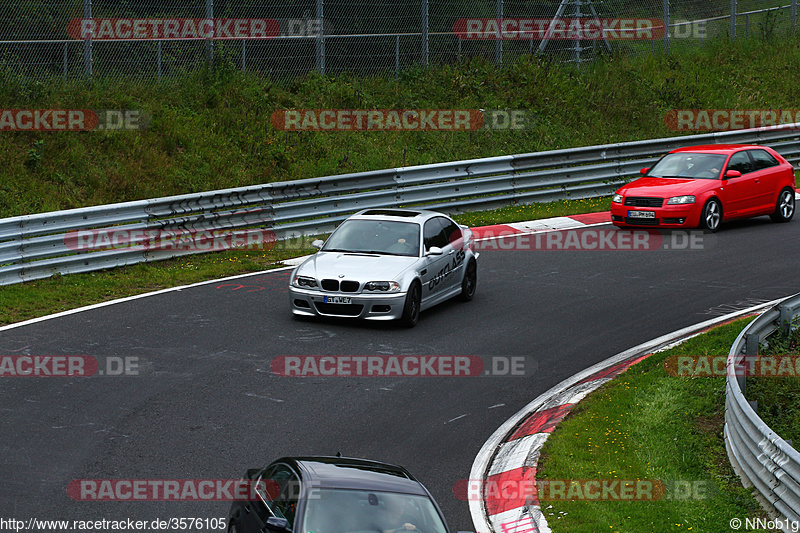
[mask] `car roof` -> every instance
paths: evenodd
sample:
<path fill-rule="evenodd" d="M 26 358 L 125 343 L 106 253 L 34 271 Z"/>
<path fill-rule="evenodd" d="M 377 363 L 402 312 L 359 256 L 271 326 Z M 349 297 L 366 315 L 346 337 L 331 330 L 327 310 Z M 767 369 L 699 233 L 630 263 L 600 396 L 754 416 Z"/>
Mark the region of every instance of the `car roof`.
<path fill-rule="evenodd" d="M 426 495 L 428 494 L 419 481 L 403 467 L 386 463 L 362 459 L 341 457 L 315 456 L 302 456 L 300 457 L 285 457 L 274 461 L 285 463 L 295 468 L 302 478 L 303 482 L 319 488 L 335 488 L 361 490 L 387 491 Z"/>
<path fill-rule="evenodd" d="M 706 153 L 729 154 L 746 149 L 764 148 L 764 146 L 743 144 L 712 144 L 708 145 L 702 145 L 679 148 L 671 151 L 670 153 L 679 153 L 683 152 L 700 153 Z"/>
<path fill-rule="evenodd" d="M 437 216 L 447 216 L 440 213 L 422 209 L 408 209 L 386 208 L 373 208 L 363 210 L 353 214 L 350 218 L 377 220 L 389 220 L 421 223 L 430 218 Z"/>

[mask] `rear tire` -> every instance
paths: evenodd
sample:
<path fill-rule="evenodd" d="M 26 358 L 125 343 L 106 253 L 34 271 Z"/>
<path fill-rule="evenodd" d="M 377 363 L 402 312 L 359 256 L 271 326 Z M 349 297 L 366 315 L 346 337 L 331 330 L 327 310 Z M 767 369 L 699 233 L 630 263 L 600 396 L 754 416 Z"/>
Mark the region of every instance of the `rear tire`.
<path fill-rule="evenodd" d="M 409 328 L 413 328 L 417 323 L 419 318 L 421 301 L 421 285 L 416 280 L 410 287 L 406 297 L 402 316 L 400 320 L 403 325 Z"/>
<path fill-rule="evenodd" d="M 789 188 L 785 188 L 780 192 L 776 205 L 776 209 L 774 213 L 770 215 L 772 220 L 780 223 L 789 222 L 793 217 L 795 209 L 795 193 Z"/>
<path fill-rule="evenodd" d="M 467 265 L 461 286 L 461 291 L 459 298 L 463 301 L 471 301 L 473 298 L 476 290 L 477 280 L 477 266 L 475 260 L 470 260 Z"/>
<path fill-rule="evenodd" d="M 717 231 L 722 220 L 722 207 L 719 201 L 711 197 L 705 205 L 702 212 L 700 222 L 700 227 L 711 232 L 715 232 Z"/>

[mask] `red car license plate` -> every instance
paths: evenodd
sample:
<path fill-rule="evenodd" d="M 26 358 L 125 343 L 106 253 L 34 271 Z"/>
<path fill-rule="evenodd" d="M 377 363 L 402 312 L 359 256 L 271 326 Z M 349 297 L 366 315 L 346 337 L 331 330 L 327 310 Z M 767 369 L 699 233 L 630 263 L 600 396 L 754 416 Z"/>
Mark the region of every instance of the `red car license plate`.
<path fill-rule="evenodd" d="M 649 211 L 636 211 L 630 210 L 632 211 L 628 211 L 628 217 L 633 218 L 655 218 L 655 212 Z"/>

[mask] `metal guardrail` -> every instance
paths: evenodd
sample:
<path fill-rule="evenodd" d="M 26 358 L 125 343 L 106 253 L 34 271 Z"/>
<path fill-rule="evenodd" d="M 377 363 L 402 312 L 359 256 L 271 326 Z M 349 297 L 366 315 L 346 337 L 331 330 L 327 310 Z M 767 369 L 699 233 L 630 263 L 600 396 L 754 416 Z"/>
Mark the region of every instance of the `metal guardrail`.
<path fill-rule="evenodd" d="M 152 249 L 141 245 L 98 250 L 77 250 L 67 244 L 70 232 L 89 230 L 184 232 L 247 230 L 257 228 L 273 231 L 278 239 L 330 232 L 349 215 L 360 209 L 384 207 L 422 207 L 450 213 L 497 208 L 514 204 L 608 196 L 628 179 L 637 176 L 641 167 L 649 166 L 667 151 L 683 146 L 720 143 L 759 143 L 771 146 L 793 163 L 800 161 L 800 123 L 777 128 L 766 128 L 648 140 L 390 169 L 260 185 L 0 219 L 0 286 L 62 274 L 85 272 L 202 252 L 196 249 Z"/>
<path fill-rule="evenodd" d="M 754 486 L 762 496 L 767 510 L 785 520 L 800 524 L 800 453 L 768 427 L 751 406 L 744 396 L 745 384 L 744 369 L 748 358 L 757 356 L 759 344 L 771 333 L 780 328 L 789 329 L 794 318 L 800 316 L 800 294 L 797 294 L 760 315 L 741 332 L 732 346 L 727 360 L 726 401 L 724 435 L 728 456 L 735 470 L 746 486 Z"/>

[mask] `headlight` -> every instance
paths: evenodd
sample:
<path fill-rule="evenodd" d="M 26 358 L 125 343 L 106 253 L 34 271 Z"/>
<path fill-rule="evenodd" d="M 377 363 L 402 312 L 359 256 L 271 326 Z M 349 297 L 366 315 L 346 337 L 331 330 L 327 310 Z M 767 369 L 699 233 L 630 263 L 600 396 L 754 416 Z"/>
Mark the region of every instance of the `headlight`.
<path fill-rule="evenodd" d="M 622 203 L 623 201 L 623 197 L 621 194 L 615 193 L 612 197 L 612 202 L 615 203 Z"/>
<path fill-rule="evenodd" d="M 400 290 L 400 284 L 394 281 L 369 281 L 364 286 L 364 290 L 369 291 L 396 292 Z"/>
<path fill-rule="evenodd" d="M 318 286 L 316 279 L 306 276 L 302 276 L 298 275 L 293 278 L 292 284 L 297 287 L 301 287 L 314 288 Z"/>
<path fill-rule="evenodd" d="M 673 197 L 669 198 L 668 203 L 669 205 L 682 204 L 690 204 L 695 203 L 695 196 L 691 195 L 683 196 Z"/>

